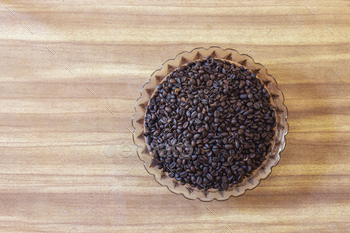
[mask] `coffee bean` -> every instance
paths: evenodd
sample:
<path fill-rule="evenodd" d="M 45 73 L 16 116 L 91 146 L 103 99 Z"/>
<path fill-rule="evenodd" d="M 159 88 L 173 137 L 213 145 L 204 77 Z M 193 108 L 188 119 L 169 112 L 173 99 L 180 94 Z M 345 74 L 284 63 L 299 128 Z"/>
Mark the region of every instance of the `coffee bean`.
<path fill-rule="evenodd" d="M 198 113 L 197 116 L 198 119 L 201 120 L 203 119 L 204 115 L 202 113 Z"/>
<path fill-rule="evenodd" d="M 238 148 L 239 148 L 240 145 L 238 140 L 236 138 L 235 143 L 235 147 Z"/>
<path fill-rule="evenodd" d="M 217 110 L 215 110 L 214 113 L 214 117 L 216 117 L 216 118 L 220 116 L 220 112 Z"/>
<path fill-rule="evenodd" d="M 172 109 L 170 107 L 166 107 L 165 110 L 168 112 L 172 112 Z"/>
<path fill-rule="evenodd" d="M 202 178 L 199 176 L 198 175 L 196 182 L 199 186 L 202 182 Z"/>
<path fill-rule="evenodd" d="M 240 97 L 241 99 L 245 99 L 249 96 L 246 94 L 241 94 Z"/>
<path fill-rule="evenodd" d="M 191 118 L 195 118 L 197 116 L 197 112 L 194 111 L 193 113 L 192 111 Z"/>
<path fill-rule="evenodd" d="M 254 104 L 254 108 L 259 109 L 260 109 L 260 105 L 259 102 L 255 102 Z"/>
<path fill-rule="evenodd" d="M 212 175 L 208 173 L 207 175 L 207 179 L 210 181 L 212 181 L 213 180 L 213 176 Z"/>
<path fill-rule="evenodd" d="M 184 171 L 180 173 L 180 177 L 183 178 L 187 176 L 187 172 L 185 171 Z"/>
<path fill-rule="evenodd" d="M 203 133 L 205 130 L 205 128 L 203 127 L 199 128 L 198 131 L 199 133 Z"/>
<path fill-rule="evenodd" d="M 226 61 L 209 57 L 207 59 L 189 63 L 174 70 L 157 88 L 150 100 L 146 110 L 144 124 L 145 128 L 144 135 L 152 157 L 152 164 L 163 171 L 168 172 L 168 176 L 181 184 L 188 184 L 194 188 L 207 190 L 212 188 L 220 190 L 225 190 L 240 183 L 246 178 L 251 176 L 262 164 L 271 150 L 272 141 L 275 134 L 276 118 L 274 106 L 270 104 L 270 95 L 260 80 L 251 72 L 242 66 L 238 67 Z"/>
<path fill-rule="evenodd" d="M 187 120 L 183 125 L 183 128 L 186 129 L 188 127 L 189 123 Z"/>
<path fill-rule="evenodd" d="M 208 173 L 209 171 L 208 167 L 204 167 L 203 169 L 203 173 Z"/>
<path fill-rule="evenodd" d="M 245 85 L 246 84 L 245 81 L 241 80 L 243 81 L 240 81 L 239 89 L 242 89 Z"/>
<path fill-rule="evenodd" d="M 210 181 L 206 178 L 203 178 L 203 182 L 204 184 L 208 184 L 209 182 Z"/>

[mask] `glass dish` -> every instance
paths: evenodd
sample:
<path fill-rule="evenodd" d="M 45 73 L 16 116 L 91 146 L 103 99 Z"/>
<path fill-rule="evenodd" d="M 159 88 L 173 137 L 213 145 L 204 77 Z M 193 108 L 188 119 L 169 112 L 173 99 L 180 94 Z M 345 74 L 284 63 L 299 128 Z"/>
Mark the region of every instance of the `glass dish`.
<path fill-rule="evenodd" d="M 219 47 L 211 47 L 207 49 L 203 48 L 197 48 L 189 52 L 183 52 L 179 54 L 173 59 L 166 61 L 159 70 L 157 70 L 150 76 L 149 81 L 143 87 L 140 94 L 140 98 L 136 101 L 135 108 L 135 113 L 132 120 L 132 125 L 134 129 L 133 134 L 133 140 L 137 148 L 137 152 L 140 159 L 144 162 L 144 166 L 160 185 L 165 186 L 173 193 L 180 194 L 189 199 L 200 199 L 201 201 L 226 200 L 233 196 L 237 197 L 244 194 L 247 190 L 252 189 L 258 186 L 261 180 L 267 178 L 271 172 L 271 168 L 277 165 L 280 159 L 280 154 L 285 147 L 286 143 L 285 136 L 288 132 L 287 113 L 287 109 L 284 103 L 284 97 L 282 92 L 277 88 L 277 84 L 274 78 L 268 74 L 266 69 L 260 64 L 255 63 L 253 59 L 247 55 L 238 53 L 235 49 L 222 49 Z M 274 142 L 272 144 L 271 150 L 262 166 L 255 171 L 252 176 L 246 179 L 242 182 L 230 188 L 226 191 L 210 190 L 206 191 L 193 188 L 186 184 L 182 185 L 173 178 L 168 177 L 166 172 L 161 171 L 155 166 L 151 166 L 152 161 L 152 157 L 149 152 L 144 135 L 144 121 L 146 109 L 150 98 L 160 82 L 176 68 L 189 62 L 197 60 L 206 59 L 207 56 L 226 60 L 239 66 L 243 65 L 255 74 L 264 84 L 271 96 L 271 104 L 275 106 L 276 110 L 276 122 Z"/>

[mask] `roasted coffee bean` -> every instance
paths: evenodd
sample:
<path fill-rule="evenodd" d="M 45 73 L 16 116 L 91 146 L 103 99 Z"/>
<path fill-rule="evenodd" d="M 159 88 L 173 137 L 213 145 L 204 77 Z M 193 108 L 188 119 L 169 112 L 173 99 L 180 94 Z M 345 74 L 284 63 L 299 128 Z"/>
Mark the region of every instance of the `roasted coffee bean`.
<path fill-rule="evenodd" d="M 238 149 L 240 145 L 238 140 L 236 138 L 235 143 L 235 147 Z"/>
<path fill-rule="evenodd" d="M 165 107 L 165 110 L 168 112 L 172 112 L 172 109 L 169 107 Z"/>
<path fill-rule="evenodd" d="M 203 133 L 205 130 L 205 128 L 203 127 L 199 128 L 198 131 L 199 133 Z"/>
<path fill-rule="evenodd" d="M 180 173 L 180 177 L 183 178 L 187 176 L 187 172 L 185 171 L 184 171 Z"/>
<path fill-rule="evenodd" d="M 188 127 L 189 123 L 187 121 L 183 124 L 183 128 L 186 129 Z"/>
<path fill-rule="evenodd" d="M 203 178 L 203 182 L 204 184 L 208 184 L 209 182 L 210 181 L 206 178 Z"/>
<path fill-rule="evenodd" d="M 201 185 L 202 181 L 202 177 L 200 176 L 198 176 L 196 180 L 196 183 L 199 185 Z"/>
<path fill-rule="evenodd" d="M 203 173 L 208 173 L 209 171 L 208 167 L 204 167 L 203 169 Z"/>
<path fill-rule="evenodd" d="M 211 174 L 207 174 L 207 179 L 210 181 L 212 181 L 213 177 Z"/>
<path fill-rule="evenodd" d="M 215 110 L 214 113 L 214 117 L 216 117 L 216 118 L 220 116 L 220 112 L 217 110 Z"/>
<path fill-rule="evenodd" d="M 227 160 L 228 163 L 232 163 L 233 161 L 233 156 L 230 156 Z"/>
<path fill-rule="evenodd" d="M 272 141 L 275 134 L 276 121 L 275 108 L 270 102 L 270 95 L 259 78 L 242 66 L 238 67 L 226 61 L 209 57 L 205 60 L 200 60 L 183 65 L 173 71 L 158 87 L 150 99 L 146 111 L 144 124 L 145 128 L 144 134 L 152 159 L 152 164 L 167 173 L 169 177 L 174 179 L 181 184 L 188 184 L 194 188 L 207 190 L 212 188 L 220 190 L 225 190 L 240 183 L 246 178 L 251 176 L 263 163 L 271 150 Z"/>
<path fill-rule="evenodd" d="M 246 94 L 241 94 L 240 97 L 242 99 L 246 99 L 248 95 Z"/>

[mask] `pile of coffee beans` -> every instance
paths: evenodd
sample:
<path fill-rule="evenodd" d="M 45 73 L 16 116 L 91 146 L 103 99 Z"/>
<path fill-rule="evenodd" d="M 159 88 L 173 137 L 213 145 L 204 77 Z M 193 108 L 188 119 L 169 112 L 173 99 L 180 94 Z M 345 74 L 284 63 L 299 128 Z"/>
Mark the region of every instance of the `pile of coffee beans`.
<path fill-rule="evenodd" d="M 250 71 L 243 66 L 239 66 L 224 60 L 207 57 L 207 59 L 191 62 L 177 68 L 159 85 L 151 98 L 146 109 L 145 126 L 145 136 L 150 152 L 153 157 L 152 164 L 167 173 L 169 177 L 173 178 L 183 185 L 187 183 L 192 187 L 207 190 L 212 189 L 225 190 L 240 183 L 262 165 L 271 149 L 271 144 L 275 134 L 275 108 L 270 103 L 270 95 L 260 80 Z"/>

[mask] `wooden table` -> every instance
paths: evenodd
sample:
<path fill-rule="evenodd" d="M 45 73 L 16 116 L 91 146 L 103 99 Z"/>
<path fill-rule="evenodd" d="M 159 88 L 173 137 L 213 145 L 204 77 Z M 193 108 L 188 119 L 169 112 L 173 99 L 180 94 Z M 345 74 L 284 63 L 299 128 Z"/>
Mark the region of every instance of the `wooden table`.
<path fill-rule="evenodd" d="M 0 122 L 0 145 L 1 149 L 0 180 L 0 232 L 224 232 L 350 232 L 350 155 L 350 101 L 350 4 L 347 0 L 323 1 L 227 1 L 68 1 L 15 0 L 0 2 Z M 236 49 L 242 53 L 247 53 L 263 64 L 276 79 L 285 96 L 289 114 L 290 131 L 287 137 L 287 146 L 278 165 L 267 180 L 262 181 L 259 187 L 241 197 L 222 202 L 215 201 L 207 203 L 187 200 L 183 196 L 173 194 L 156 183 L 145 170 L 141 161 L 137 158 L 129 130 L 136 100 L 142 86 L 154 70 L 159 68 L 163 62 L 181 52 L 212 45 Z"/>

